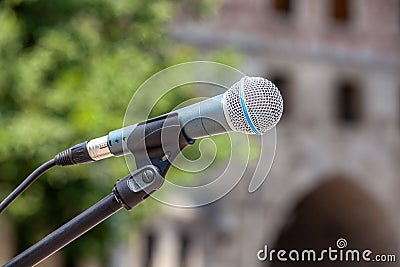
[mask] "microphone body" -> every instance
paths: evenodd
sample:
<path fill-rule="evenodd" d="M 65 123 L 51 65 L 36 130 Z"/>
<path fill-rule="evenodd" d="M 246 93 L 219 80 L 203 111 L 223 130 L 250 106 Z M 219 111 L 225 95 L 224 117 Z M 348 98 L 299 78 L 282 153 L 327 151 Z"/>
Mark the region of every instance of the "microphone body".
<path fill-rule="evenodd" d="M 79 144 L 60 153 L 54 158 L 62 165 L 70 165 L 96 161 L 113 156 L 121 156 L 132 152 L 133 143 L 138 142 L 143 136 L 137 134 L 138 130 L 143 130 L 143 135 L 147 135 L 155 131 L 161 131 L 164 126 L 163 123 L 168 116 L 177 115 L 179 127 L 182 134 L 189 144 L 193 143 L 195 139 L 211 136 L 233 131 L 242 132 L 248 134 L 262 134 L 275 126 L 280 119 L 283 111 L 283 100 L 279 91 L 273 83 L 263 78 L 246 76 L 236 83 L 228 90 L 222 94 L 174 111 L 162 116 L 116 130 L 112 131 L 107 135 Z M 179 140 L 169 140 L 169 142 L 174 142 L 178 143 Z"/>

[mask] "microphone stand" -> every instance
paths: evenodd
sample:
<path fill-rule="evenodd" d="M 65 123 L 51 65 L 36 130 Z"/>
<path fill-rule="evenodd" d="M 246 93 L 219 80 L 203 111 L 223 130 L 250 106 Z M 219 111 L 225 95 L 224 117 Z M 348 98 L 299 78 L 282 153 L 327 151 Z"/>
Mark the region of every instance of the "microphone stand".
<path fill-rule="evenodd" d="M 194 140 L 189 140 L 184 137 L 181 131 L 177 113 L 157 118 L 148 121 L 144 124 L 139 124 L 128 139 L 127 146 L 130 151 L 134 154 L 137 170 L 124 178 L 117 181 L 113 188 L 112 193 L 107 196 L 47 236 L 6 263 L 3 267 L 23 267 L 36 265 L 94 227 L 123 208 L 129 210 L 133 208 L 143 201 L 162 186 L 166 174 L 173 161 L 183 148 L 190 144 L 193 144 Z M 176 142 L 176 136 L 179 142 Z"/>

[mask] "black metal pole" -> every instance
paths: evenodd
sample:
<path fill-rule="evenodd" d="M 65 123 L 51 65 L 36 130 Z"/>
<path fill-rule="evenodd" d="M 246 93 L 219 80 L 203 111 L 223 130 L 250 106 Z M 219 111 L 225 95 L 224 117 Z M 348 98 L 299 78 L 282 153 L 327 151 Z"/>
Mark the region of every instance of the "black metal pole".
<path fill-rule="evenodd" d="M 115 213 L 122 208 L 115 198 L 114 194 L 111 194 L 106 197 L 88 209 L 65 224 L 44 238 L 40 241 L 23 252 L 4 265 L 2 267 L 19 267 L 34 266 L 77 238 Z"/>
<path fill-rule="evenodd" d="M 62 226 L 8 262 L 2 267 L 22 267 L 33 266 L 39 263 L 71 242 L 123 208 L 130 210 L 147 198 L 153 192 L 162 186 L 164 179 L 160 173 L 158 167 L 151 165 L 146 165 L 124 178 L 117 181 L 115 185 L 112 193 Z"/>

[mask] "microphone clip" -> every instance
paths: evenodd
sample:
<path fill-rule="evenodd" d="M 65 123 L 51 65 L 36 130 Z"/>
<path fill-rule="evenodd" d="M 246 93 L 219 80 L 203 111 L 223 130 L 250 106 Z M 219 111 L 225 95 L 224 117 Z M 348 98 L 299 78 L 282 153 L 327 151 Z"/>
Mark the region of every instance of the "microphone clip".
<path fill-rule="evenodd" d="M 170 113 L 170 114 L 151 119 L 137 125 L 128 138 L 127 143 L 127 148 L 134 155 L 137 170 L 123 179 L 116 182 L 113 191 L 115 198 L 121 206 L 128 210 L 131 209 L 149 196 L 163 185 L 166 174 L 173 161 L 180 152 L 187 146 L 194 143 L 194 140 L 186 138 L 183 133 L 179 122 L 178 113 Z"/>
<path fill-rule="evenodd" d="M 186 146 L 193 144 L 195 140 L 189 139 L 183 134 L 181 126 L 179 122 L 178 113 L 175 112 L 148 120 L 138 124 L 129 136 L 127 142 L 127 147 L 130 153 L 134 156 L 137 169 L 150 165 L 156 166 L 159 170 L 162 177 L 165 177 L 166 174 L 173 161 Z"/>

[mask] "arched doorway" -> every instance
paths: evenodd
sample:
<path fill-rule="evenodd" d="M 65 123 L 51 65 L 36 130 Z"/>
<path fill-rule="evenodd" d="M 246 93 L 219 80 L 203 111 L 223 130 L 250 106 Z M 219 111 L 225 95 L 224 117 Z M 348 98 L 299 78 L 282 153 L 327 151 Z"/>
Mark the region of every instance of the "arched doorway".
<path fill-rule="evenodd" d="M 340 238 L 345 238 L 347 242 L 347 249 L 357 249 L 361 251 L 368 249 L 372 250 L 374 254 L 394 254 L 398 252 L 393 232 L 388 222 L 384 213 L 377 203 L 364 191 L 351 181 L 338 177 L 326 181 L 320 185 L 302 199 L 296 206 L 288 217 L 287 221 L 280 233 L 276 243 L 272 248 L 276 250 L 283 249 L 289 251 L 294 249 L 300 251 L 310 249 L 320 251 L 329 247 L 337 249 L 336 241 Z M 270 265 L 274 267 L 285 266 L 322 266 L 326 267 L 337 266 L 343 267 L 350 266 L 396 266 L 396 263 L 375 264 L 377 263 L 367 264 L 364 262 L 339 262 L 341 261 L 332 262 L 326 257 L 323 262 L 287 262 L 285 263 L 275 259 Z"/>

